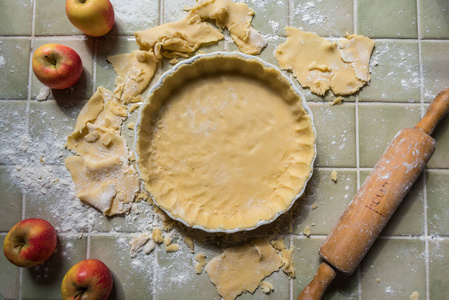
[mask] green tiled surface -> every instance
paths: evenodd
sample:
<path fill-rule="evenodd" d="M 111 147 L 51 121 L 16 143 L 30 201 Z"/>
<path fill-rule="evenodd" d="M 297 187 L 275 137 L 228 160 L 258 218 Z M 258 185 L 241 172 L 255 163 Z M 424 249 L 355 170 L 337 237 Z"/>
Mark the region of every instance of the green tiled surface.
<path fill-rule="evenodd" d="M 355 110 L 355 106 L 350 104 L 341 106 L 337 106 L 331 107 L 327 104 L 310 104 L 313 114 L 315 120 L 322 120 L 315 123 L 317 134 L 317 157 L 315 165 L 321 167 L 356 167 L 356 143 L 355 139 L 356 135 Z"/>
<path fill-rule="evenodd" d="M 443 172 L 427 171 L 427 196 L 428 200 L 427 204 L 428 208 L 427 214 L 429 233 L 431 235 L 444 236 L 449 237 L 449 190 L 447 187 L 449 180 L 449 172 Z"/>
<path fill-rule="evenodd" d="M 413 128 L 420 119 L 420 106 L 415 106 L 393 105 L 384 106 L 378 104 L 374 105 L 360 105 L 358 115 L 359 120 L 360 158 L 360 167 L 373 167 L 376 163 L 396 134 L 403 128 Z"/>
<path fill-rule="evenodd" d="M 385 0 L 357 0 L 358 18 L 358 33 L 371 38 L 418 38 L 417 21 L 417 6 L 415 0 L 397 0 L 393 1 Z"/>
<path fill-rule="evenodd" d="M 338 179 L 335 184 L 331 179 L 331 170 L 317 170 L 314 173 L 307 187 L 305 195 L 297 201 L 301 202 L 297 207 L 297 211 L 294 215 L 295 222 L 294 227 L 294 232 L 300 234 L 305 231 L 306 226 L 309 226 L 311 234 L 318 235 L 327 235 L 332 228 L 336 223 L 355 194 L 357 187 L 357 175 L 355 171 L 337 171 Z M 326 216 L 325 218 L 319 216 Z"/>
<path fill-rule="evenodd" d="M 167 22 L 176 21 L 187 13 L 182 8 L 194 6 L 195 0 L 176 0 L 112 1 L 117 21 L 111 32 L 100 38 L 88 38 L 70 24 L 64 12 L 64 0 L 0 0 L 0 243 L 12 225 L 22 219 L 35 216 L 49 220 L 58 229 L 60 246 L 49 261 L 36 268 L 19 270 L 0 255 L 0 294 L 7 299 L 58 299 L 60 281 L 70 266 L 86 257 L 102 259 L 114 273 L 114 288 L 111 299 L 221 299 L 204 271 L 200 276 L 194 273 L 195 257 L 177 236 L 180 251 L 167 254 L 162 244 L 150 254 L 138 253 L 133 259 L 129 253 L 129 240 L 140 231 L 151 232 L 152 228 L 161 226 L 160 219 L 146 203 L 139 203 L 136 210 L 125 217 L 106 217 L 77 200 L 70 175 L 63 165 L 65 159 L 70 153 L 64 149 L 66 137 L 71 131 L 80 110 L 98 86 L 114 89 L 115 73 L 106 59 L 108 55 L 126 53 L 138 49 L 133 33 Z M 239 236 L 249 239 L 283 234 L 287 243 L 293 241 L 296 279 L 289 279 L 281 270 L 265 279 L 274 285 L 274 292 L 266 296 L 258 288 L 254 295 L 245 293 L 237 299 L 295 299 L 314 274 L 320 262 L 317 252 L 326 235 L 334 225 L 397 131 L 416 124 L 435 95 L 449 85 L 449 3 L 445 0 L 335 0 L 284 0 L 276 1 L 238 0 L 248 4 L 256 13 L 252 25 L 266 37 L 268 46 L 259 57 L 277 66 L 273 53 L 278 45 L 285 41 L 284 26 L 289 25 L 336 40 L 347 32 L 365 35 L 373 39 L 376 45 L 370 62 L 371 80 L 359 93 L 345 97 L 342 106 L 330 106 L 326 103 L 336 98 L 331 92 L 319 97 L 300 87 L 289 72 L 284 72 L 293 79 L 310 104 L 317 133 L 317 156 L 314 173 L 304 194 L 293 207 L 292 211 L 270 225 L 242 235 L 232 235 L 228 240 L 240 242 Z M 449 204 L 449 118 L 445 118 L 433 135 L 439 145 L 425 172 L 410 191 L 358 270 L 350 277 L 338 275 L 322 299 L 409 299 L 413 292 L 418 292 L 421 299 L 445 299 L 448 292 L 447 281 L 449 266 Z M 45 103 L 34 100 L 43 86 L 30 71 L 31 53 L 41 45 L 54 42 L 64 44 L 76 50 L 83 59 L 84 72 L 81 81 L 70 89 L 52 92 Z M 196 253 L 205 252 L 208 261 L 223 251 L 218 235 L 210 234 L 214 241 L 195 238 Z M 214 45 L 199 48 L 203 52 L 238 50 L 225 30 L 226 39 Z M 123 135 L 131 147 L 134 133 L 125 127 L 137 119 L 137 110 L 124 122 Z M 160 64 L 152 83 L 165 71 L 173 66 L 166 60 Z M 338 171 L 338 180 L 335 184 L 330 178 L 331 170 Z M 311 237 L 303 236 L 307 225 L 310 229 Z M 189 234 L 203 236 L 192 229 Z"/>
<path fill-rule="evenodd" d="M 434 240 L 429 243 L 429 252 L 430 260 L 429 264 L 430 290 L 430 299 L 445 299 L 449 292 L 449 287 L 445 278 L 449 277 L 449 272 L 447 254 L 449 251 L 449 240 Z"/>
<path fill-rule="evenodd" d="M 0 257 L 0 269 L 2 270 L 0 273 L 0 292 L 2 296 L 6 299 L 19 299 L 20 288 L 19 279 L 20 273 L 19 269 L 10 263 L 3 254 Z M 3 245 L 6 234 L 0 234 L 0 244 Z"/>
<path fill-rule="evenodd" d="M 322 36 L 329 36 L 340 37 L 345 36 L 346 32 L 351 33 L 354 31 L 354 16 L 353 9 L 354 5 L 352 0 L 320 1 L 296 0 L 292 1 L 292 18 L 291 25 L 305 31 L 310 31 Z"/>
<path fill-rule="evenodd" d="M 0 212 L 0 231 L 5 232 L 9 231 L 11 227 L 21 220 L 22 214 L 22 194 L 19 188 L 14 185 L 11 178 L 9 173 L 6 167 L 0 165 L 0 189 L 4 193 L 1 200 L 2 206 Z"/>
<path fill-rule="evenodd" d="M 447 88 L 448 77 L 449 75 L 446 67 L 449 63 L 449 40 L 441 41 L 422 41 L 422 62 L 424 85 L 423 87 L 424 91 L 424 101 L 429 102 L 443 89 Z"/>
<path fill-rule="evenodd" d="M 425 243 L 420 240 L 384 239 L 378 239 L 370 250 L 361 264 L 361 287 L 362 299 L 409 299 L 413 292 L 418 292 L 423 299 L 426 294 L 426 275 L 425 258 L 423 254 L 425 250 Z"/>
<path fill-rule="evenodd" d="M 422 37 L 426 39 L 449 39 L 449 23 L 447 17 L 449 10 L 449 2 L 445 0 L 428 0 L 420 2 L 421 6 L 421 29 Z"/>
<path fill-rule="evenodd" d="M 0 36 L 0 99 L 27 99 L 28 93 L 29 54 L 30 44 L 30 39 L 28 38 L 7 39 Z"/>
<path fill-rule="evenodd" d="M 359 94 L 359 101 L 380 102 L 395 102 L 420 103 L 420 84 L 419 59 L 419 46 L 417 41 L 410 42 L 398 41 L 377 41 L 371 60 L 372 70 L 370 83 L 361 90 Z"/>
<path fill-rule="evenodd" d="M 19 0 L 17 1 L 2 1 L 0 5 L 1 5 L 0 16 L 0 35 L 9 35 L 13 36 L 22 35 L 31 35 L 32 28 L 33 6 L 33 0 Z M 16 20 L 21 19 L 21 21 L 19 24 Z"/>

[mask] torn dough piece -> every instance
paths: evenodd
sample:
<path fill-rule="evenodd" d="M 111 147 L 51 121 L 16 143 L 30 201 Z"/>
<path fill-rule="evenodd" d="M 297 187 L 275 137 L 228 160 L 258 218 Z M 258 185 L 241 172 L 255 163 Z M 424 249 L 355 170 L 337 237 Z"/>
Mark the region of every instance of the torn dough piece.
<path fill-rule="evenodd" d="M 331 42 L 326 40 L 311 32 L 305 32 L 292 27 L 286 27 L 287 36 L 287 40 L 276 49 L 275 57 L 282 68 L 291 70 L 302 86 L 310 88 L 311 92 L 320 95 L 324 95 L 329 88 L 337 95 L 347 95 L 355 93 L 370 80 L 369 69 L 369 60 L 374 47 L 374 42 L 365 36 L 351 35 L 347 34 L 346 37 L 336 42 Z"/>
<path fill-rule="evenodd" d="M 212 19 L 216 21 L 216 25 L 221 28 L 228 28 L 232 38 L 243 53 L 253 55 L 259 54 L 266 45 L 266 42 L 260 33 L 251 26 L 251 22 L 255 12 L 244 3 L 235 3 L 229 0 L 207 0 L 199 3 L 189 11 L 199 16 L 202 20 Z"/>
<path fill-rule="evenodd" d="M 110 216 L 127 212 L 131 207 L 130 203 L 133 201 L 135 193 L 139 190 L 139 179 L 134 169 L 124 163 L 117 157 L 112 157 L 101 161 L 85 159 L 80 156 L 69 156 L 65 162 L 65 166 L 70 172 L 77 191 L 76 196 L 82 201 L 94 207 L 99 210 L 104 214 Z"/>
<path fill-rule="evenodd" d="M 201 274 L 204 266 L 206 265 L 206 255 L 204 253 L 200 253 L 195 256 L 195 260 L 198 262 L 195 266 L 195 270 L 196 274 Z"/>
<path fill-rule="evenodd" d="M 282 265 L 281 257 L 277 253 L 276 249 L 266 240 L 257 240 L 247 245 L 232 247 L 225 250 L 224 253 L 214 258 L 206 265 L 205 269 L 211 281 L 216 287 L 219 294 L 226 300 L 232 300 L 245 291 L 252 293 L 256 290 L 262 280 L 269 275 L 278 270 Z"/>
<path fill-rule="evenodd" d="M 224 38 L 223 34 L 221 33 L 210 24 L 203 22 L 199 16 L 189 12 L 185 17 L 177 21 L 165 24 L 143 31 L 139 31 L 135 33 L 136 41 L 141 50 L 151 51 L 158 60 L 164 57 L 171 58 L 177 56 L 185 57 L 199 48 L 203 44 L 214 43 Z"/>
<path fill-rule="evenodd" d="M 340 97 L 336 97 L 333 101 L 330 101 L 328 102 L 330 106 L 341 105 L 343 102 L 343 97 L 339 96 Z"/>
<path fill-rule="evenodd" d="M 153 230 L 152 237 L 153 241 L 159 244 L 163 243 L 164 242 L 164 238 L 163 238 L 161 229 L 157 228 L 156 228 L 154 229 Z"/>
<path fill-rule="evenodd" d="M 285 274 L 292 278 L 295 278 L 295 272 L 292 259 L 293 255 L 293 247 L 289 248 L 291 249 L 285 249 L 281 251 L 282 261 L 283 265 L 282 267 Z"/>
<path fill-rule="evenodd" d="M 136 255 L 148 241 L 149 241 L 150 237 L 147 233 L 142 233 L 134 237 L 130 240 L 130 254 L 132 257 Z"/>
<path fill-rule="evenodd" d="M 274 289 L 273 285 L 269 282 L 265 281 L 262 281 L 259 286 L 260 286 L 261 289 L 263 293 L 267 294 L 271 293 Z"/>
<path fill-rule="evenodd" d="M 336 170 L 332 170 L 331 173 L 331 179 L 335 184 L 338 180 L 338 174 Z"/>
<path fill-rule="evenodd" d="M 80 156 L 69 156 L 65 162 L 66 167 L 70 172 L 77 191 L 76 196 L 82 201 L 98 209 L 104 214 L 109 216 L 126 212 L 131 208 L 130 204 L 134 199 L 134 195 L 139 189 L 139 178 L 136 171 L 129 164 L 129 155 L 125 140 L 119 135 L 122 118 L 127 115 L 125 107 L 114 96 L 110 91 L 100 87 L 79 113 L 73 133 L 68 136 L 66 147 Z"/>
<path fill-rule="evenodd" d="M 185 236 L 184 239 L 184 241 L 189 248 L 192 254 L 193 252 L 194 254 L 194 243 L 192 238 L 188 236 Z"/>
<path fill-rule="evenodd" d="M 125 104 L 132 102 L 133 97 L 138 95 L 147 87 L 155 72 L 157 65 L 157 61 L 156 57 L 152 52 L 138 50 L 128 54 L 121 54 L 112 56 L 108 56 L 107 60 L 112 64 L 113 68 L 117 75 L 115 82 L 116 87 L 113 94 Z"/>
<path fill-rule="evenodd" d="M 174 252 L 179 250 L 179 245 L 175 244 L 171 244 L 167 246 L 166 247 L 166 252 L 169 253 Z"/>
<path fill-rule="evenodd" d="M 99 86 L 96 92 L 86 104 L 80 112 L 78 116 L 74 131 L 68 136 L 66 145 L 68 149 L 89 160 L 101 160 L 113 157 L 117 157 L 126 162 L 128 159 L 128 150 L 124 138 L 120 136 L 120 126 L 123 120 L 127 115 L 126 109 L 115 97 L 111 92 Z"/>

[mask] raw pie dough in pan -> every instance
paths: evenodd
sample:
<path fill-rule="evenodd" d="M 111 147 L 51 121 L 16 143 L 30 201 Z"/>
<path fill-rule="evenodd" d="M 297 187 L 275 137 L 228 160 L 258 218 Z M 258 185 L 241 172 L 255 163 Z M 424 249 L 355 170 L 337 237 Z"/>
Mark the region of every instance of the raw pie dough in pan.
<path fill-rule="evenodd" d="M 270 222 L 289 209 L 297 198 L 303 193 L 305 186 L 311 175 L 316 154 L 315 137 L 311 113 L 303 97 L 290 80 L 276 68 L 255 57 L 237 53 L 218 52 L 194 57 L 180 63 L 164 75 L 153 88 L 149 97 L 141 109 L 137 123 L 135 148 L 139 172 L 147 190 L 152 196 L 155 203 L 175 219 L 189 226 L 212 232 L 232 232 L 251 229 Z"/>

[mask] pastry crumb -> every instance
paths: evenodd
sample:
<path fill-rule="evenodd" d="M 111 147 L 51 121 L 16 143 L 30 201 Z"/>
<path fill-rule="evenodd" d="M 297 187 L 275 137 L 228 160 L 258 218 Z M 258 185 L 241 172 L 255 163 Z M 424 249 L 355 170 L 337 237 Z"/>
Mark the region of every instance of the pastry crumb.
<path fill-rule="evenodd" d="M 415 291 L 410 295 L 410 299 L 413 300 L 419 300 L 419 296 L 420 296 L 418 292 L 416 291 Z"/>
<path fill-rule="evenodd" d="M 166 246 L 166 251 L 167 253 L 174 252 L 178 251 L 179 250 L 179 246 L 176 244 L 171 244 L 168 246 Z"/>
<path fill-rule="evenodd" d="M 129 113 L 131 113 L 135 111 L 136 109 L 140 107 L 140 104 L 133 104 L 129 109 Z"/>
<path fill-rule="evenodd" d="M 161 229 L 159 228 L 154 228 L 153 230 L 152 237 L 153 241 L 159 244 L 160 244 L 164 242 L 164 238 L 163 238 Z"/>
<path fill-rule="evenodd" d="M 332 170 L 331 175 L 331 179 L 335 184 L 338 180 L 338 174 L 336 170 Z"/>
<path fill-rule="evenodd" d="M 381 283 L 381 279 L 380 278 L 376 278 L 376 283 Z"/>
<path fill-rule="evenodd" d="M 132 122 L 128 124 L 127 127 L 129 130 L 134 130 L 135 126 L 135 124 L 136 123 Z"/>
<path fill-rule="evenodd" d="M 319 205 L 313 204 L 311 208 L 313 210 L 315 210 L 318 206 Z"/>
<path fill-rule="evenodd" d="M 273 240 L 272 239 L 271 244 L 276 250 L 281 251 L 285 249 L 286 249 L 285 243 L 284 242 L 282 238 L 278 238 L 280 239 Z"/>
<path fill-rule="evenodd" d="M 198 262 L 195 266 L 195 270 L 196 274 L 201 274 L 204 266 L 206 265 L 206 255 L 203 253 L 199 253 L 195 256 L 195 260 Z"/>
<path fill-rule="evenodd" d="M 188 246 L 192 254 L 193 252 L 194 254 L 194 243 L 191 237 L 187 236 L 185 236 L 184 239 L 185 244 Z"/>
<path fill-rule="evenodd" d="M 272 284 L 271 283 L 266 281 L 262 281 L 259 286 L 261 289 L 263 293 L 267 294 L 271 293 L 274 289 Z"/>
<path fill-rule="evenodd" d="M 308 224 L 304 230 L 304 234 L 306 237 L 310 237 L 311 234 L 310 227 Z"/>
<path fill-rule="evenodd" d="M 330 106 L 341 105 L 343 102 L 343 97 L 340 96 L 336 98 L 332 101 L 330 101 L 328 102 Z"/>

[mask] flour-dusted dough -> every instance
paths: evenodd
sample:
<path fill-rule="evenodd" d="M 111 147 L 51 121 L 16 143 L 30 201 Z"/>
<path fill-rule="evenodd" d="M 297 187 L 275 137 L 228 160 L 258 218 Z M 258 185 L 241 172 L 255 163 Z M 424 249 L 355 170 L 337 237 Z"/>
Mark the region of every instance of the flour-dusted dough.
<path fill-rule="evenodd" d="M 291 70 L 302 86 L 310 88 L 311 92 L 322 96 L 330 88 L 336 95 L 347 95 L 355 93 L 370 80 L 369 69 L 369 62 L 372 51 L 374 47 L 374 42 L 368 38 L 361 36 L 347 34 L 347 37 L 336 42 L 331 42 L 326 40 L 311 32 L 305 32 L 295 28 L 286 27 L 287 37 L 286 42 L 280 45 L 275 52 L 275 57 L 282 68 Z"/>
<path fill-rule="evenodd" d="M 252 293 L 256 290 L 263 279 L 279 269 L 282 265 L 282 259 L 277 253 L 276 249 L 266 240 L 258 240 L 247 245 L 229 248 L 224 251 L 224 253 L 214 258 L 206 265 L 205 269 L 211 281 L 216 287 L 219 294 L 226 300 L 232 300 L 242 293 L 247 291 Z"/>
<path fill-rule="evenodd" d="M 269 221 L 288 209 L 304 187 L 311 173 L 315 149 L 315 136 L 310 116 L 302 106 L 302 99 L 293 91 L 289 81 L 273 68 L 267 68 L 254 59 L 243 59 L 238 54 L 226 55 L 201 56 L 192 64 L 181 65 L 173 75 L 164 79 L 164 83 L 154 91 L 142 108 L 136 147 L 139 169 L 146 188 L 152 195 L 156 203 L 167 211 L 175 218 L 180 219 L 191 226 L 198 226 L 211 230 L 237 230 L 256 227 L 261 221 Z"/>
<path fill-rule="evenodd" d="M 255 12 L 244 3 L 235 3 L 229 0 L 207 0 L 200 2 L 189 11 L 199 16 L 202 20 L 212 19 L 216 21 L 217 26 L 228 29 L 232 38 L 243 53 L 253 55 L 259 54 L 266 45 L 266 42 L 259 32 L 250 25 Z"/>
<path fill-rule="evenodd" d="M 157 59 L 164 57 L 169 57 L 180 56 L 184 57 L 195 51 L 203 44 L 214 43 L 225 38 L 222 34 L 210 24 L 202 21 L 200 17 L 190 12 L 183 18 L 177 21 L 165 24 L 143 31 L 138 31 L 135 33 L 136 41 L 141 50 L 153 52 Z"/>
<path fill-rule="evenodd" d="M 67 139 L 67 148 L 80 156 L 69 156 L 64 163 L 70 172 L 77 191 L 77 197 L 82 201 L 96 208 L 106 215 L 115 215 L 129 211 L 135 194 L 139 189 L 139 179 L 137 173 L 129 164 L 129 155 L 125 140 L 120 135 L 120 128 L 123 118 L 127 115 L 125 107 L 115 97 L 110 91 L 100 87 L 83 108 L 78 116 L 74 131 Z"/>
<path fill-rule="evenodd" d="M 141 50 L 150 51 L 155 54 L 158 59 L 165 57 L 173 58 L 177 56 L 186 57 L 195 51 L 203 44 L 214 43 L 224 38 L 223 34 L 210 24 L 202 21 L 211 19 L 216 21 L 217 26 L 228 29 L 233 39 L 239 48 L 243 53 L 255 55 L 260 53 L 266 45 L 266 42 L 260 33 L 251 26 L 251 22 L 254 14 L 253 10 L 243 3 L 235 3 L 229 0 L 207 0 L 200 2 L 192 8 L 186 16 L 178 21 L 168 23 L 143 31 L 139 31 L 135 33 L 136 41 Z"/>
<path fill-rule="evenodd" d="M 132 101 L 133 97 L 138 95 L 147 87 L 155 72 L 157 65 L 157 61 L 156 57 L 152 52 L 138 50 L 128 54 L 121 54 L 108 57 L 108 60 L 112 65 L 117 75 L 115 82 L 116 87 L 114 93 L 116 97 L 126 104 Z"/>

